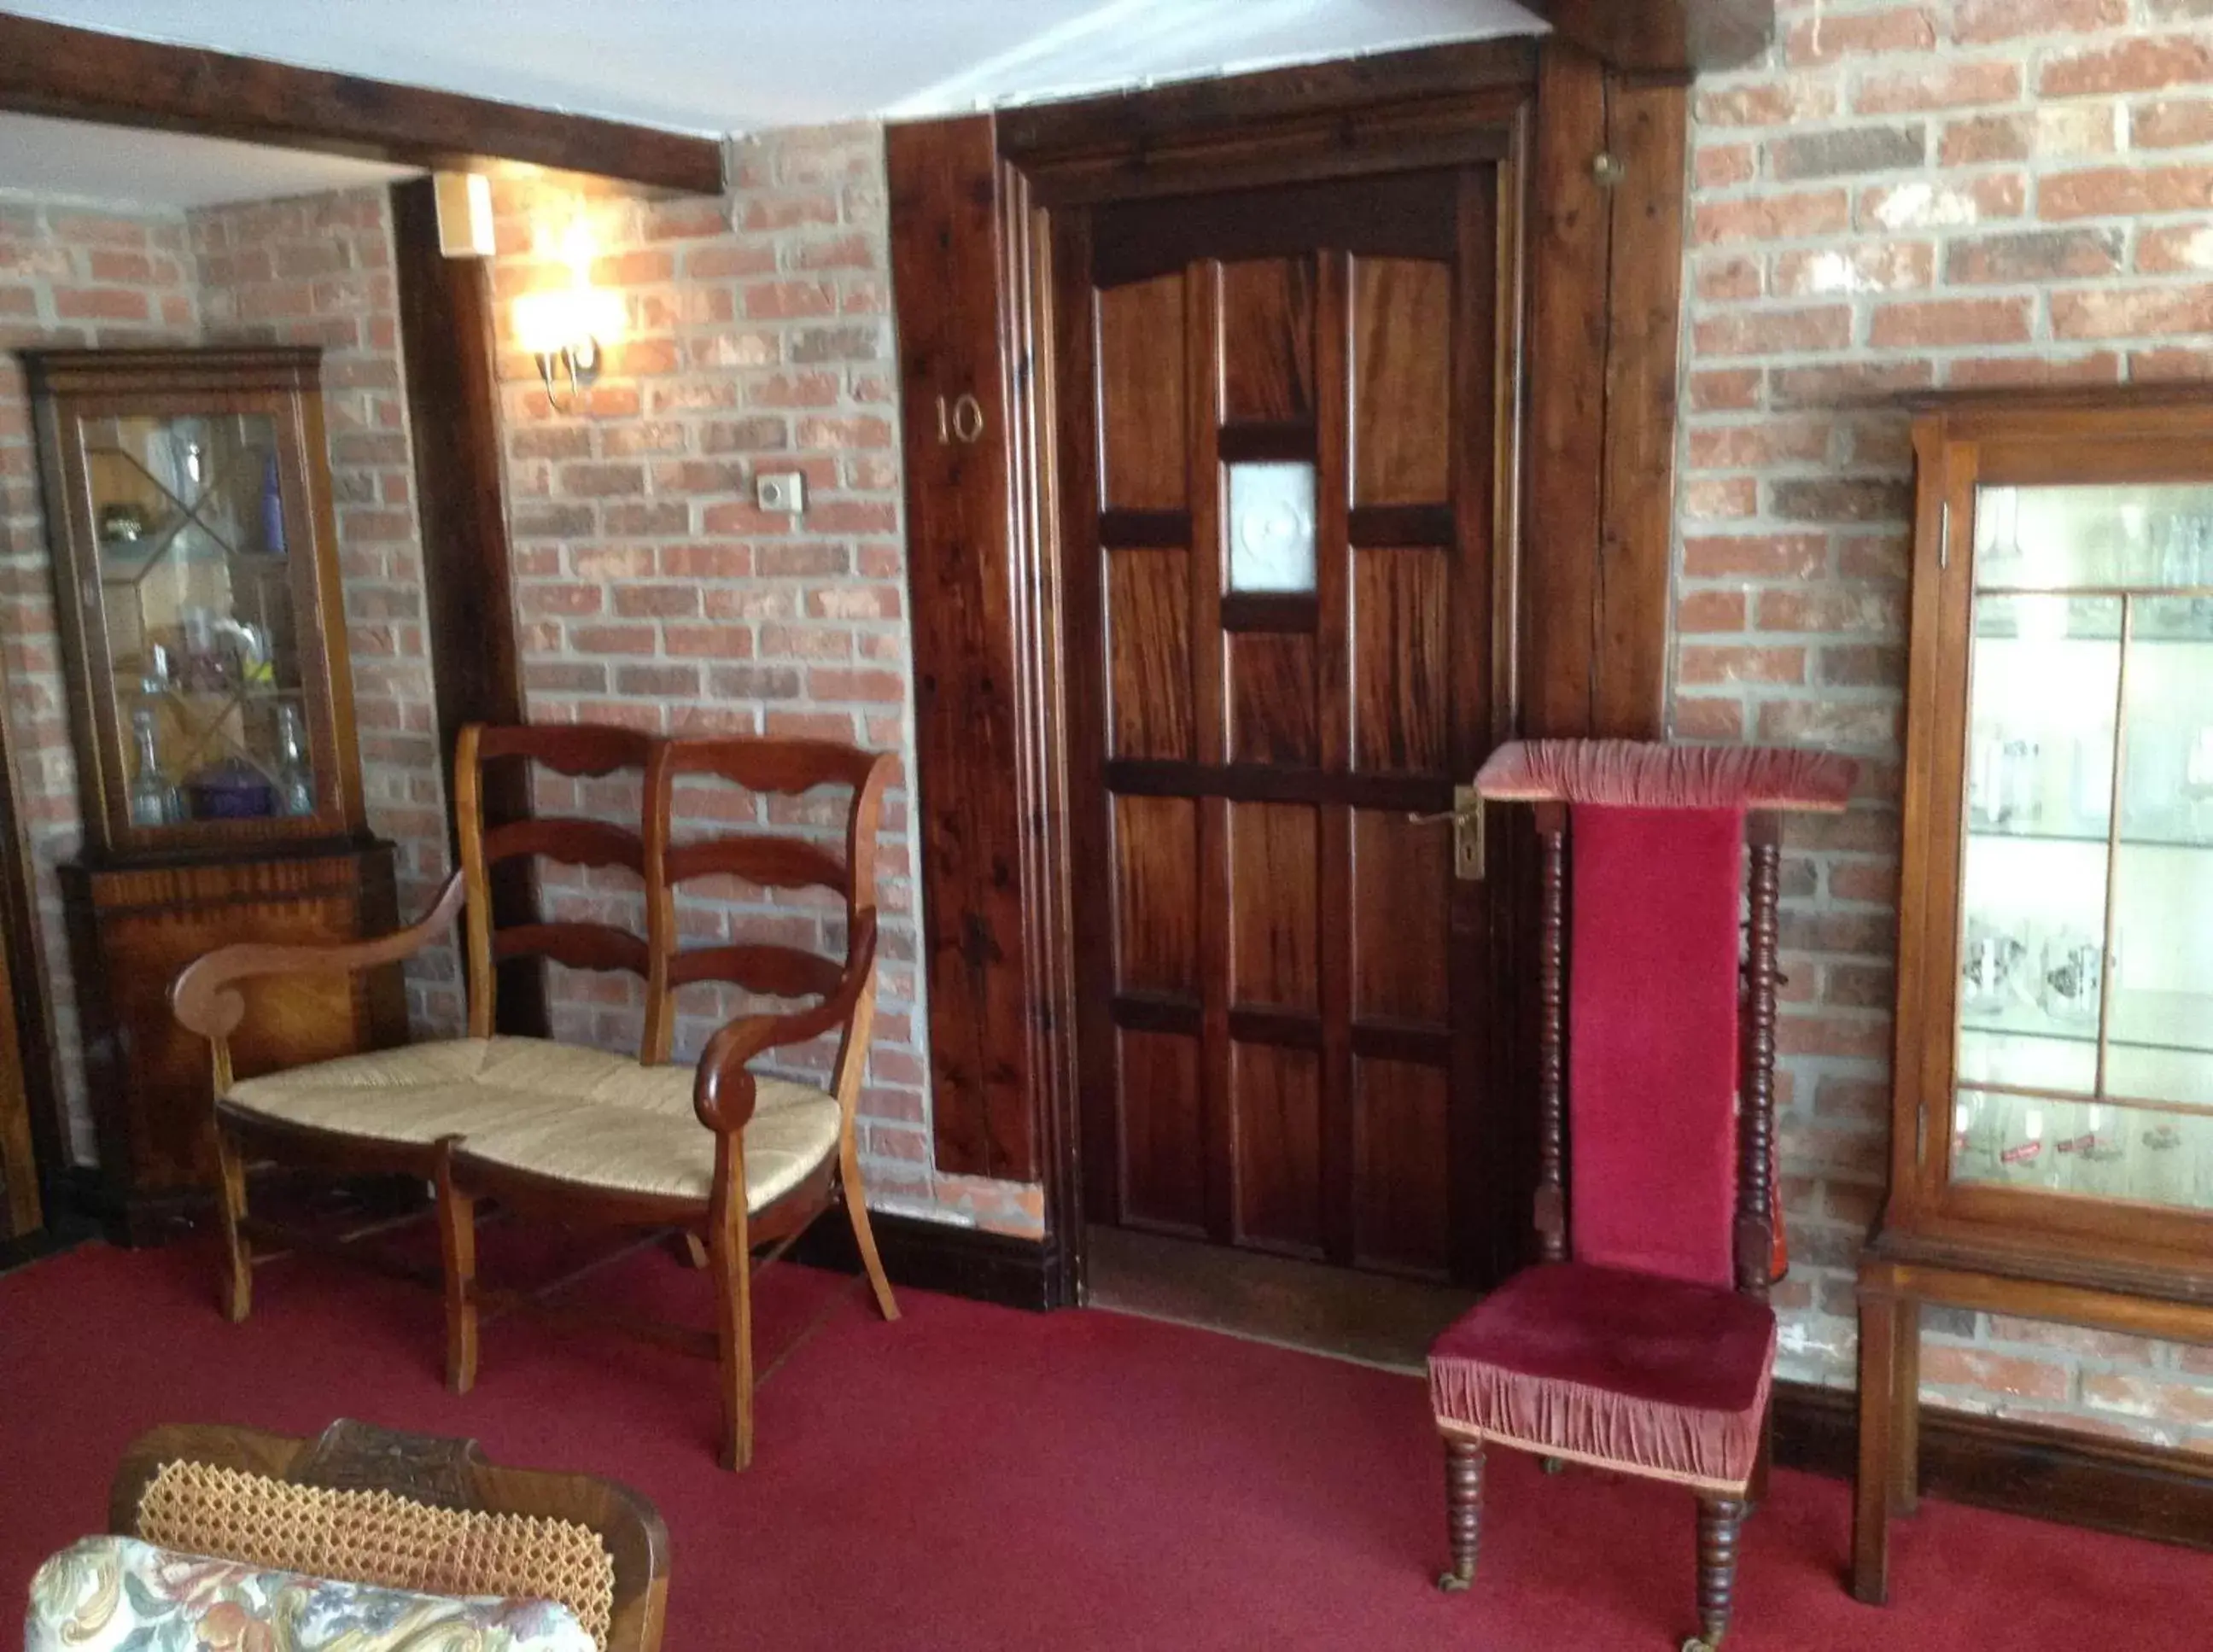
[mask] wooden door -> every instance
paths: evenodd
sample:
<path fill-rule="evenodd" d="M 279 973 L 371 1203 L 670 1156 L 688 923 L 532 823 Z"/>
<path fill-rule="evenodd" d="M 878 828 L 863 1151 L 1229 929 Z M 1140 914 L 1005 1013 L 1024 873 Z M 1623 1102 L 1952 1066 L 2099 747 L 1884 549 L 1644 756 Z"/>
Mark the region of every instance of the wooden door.
<path fill-rule="evenodd" d="M 1499 1194 L 1486 1167 L 1489 887 L 1455 875 L 1454 794 L 1501 735 L 1506 711 L 1493 687 L 1503 558 L 1494 554 L 1503 451 L 1497 416 L 1514 352 L 1501 344 L 1501 168 L 1485 166 L 1095 206 L 1055 214 L 1057 395 L 1068 664 L 1086 1216 L 1089 1220 L 1374 1270 L 1478 1283 L 1494 1267 Z"/>

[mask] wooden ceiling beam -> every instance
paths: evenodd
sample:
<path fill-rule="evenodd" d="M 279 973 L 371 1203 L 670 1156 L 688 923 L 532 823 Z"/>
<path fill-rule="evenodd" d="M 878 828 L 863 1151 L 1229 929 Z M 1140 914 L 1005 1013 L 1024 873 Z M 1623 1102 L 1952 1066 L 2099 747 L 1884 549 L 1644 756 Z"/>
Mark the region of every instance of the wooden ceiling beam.
<path fill-rule="evenodd" d="M 1612 68 L 1631 74 L 1686 75 L 1741 68 L 1762 58 L 1777 36 L 1777 0 L 1519 0 L 1520 3 L 1550 23 L 1556 36 L 1583 49 Z"/>
<path fill-rule="evenodd" d="M 198 135 L 440 170 L 479 169 L 498 162 L 522 162 L 681 192 L 712 194 L 722 191 L 722 145 L 714 138 L 511 104 L 205 50 L 113 35 L 0 13 L 0 110 Z"/>

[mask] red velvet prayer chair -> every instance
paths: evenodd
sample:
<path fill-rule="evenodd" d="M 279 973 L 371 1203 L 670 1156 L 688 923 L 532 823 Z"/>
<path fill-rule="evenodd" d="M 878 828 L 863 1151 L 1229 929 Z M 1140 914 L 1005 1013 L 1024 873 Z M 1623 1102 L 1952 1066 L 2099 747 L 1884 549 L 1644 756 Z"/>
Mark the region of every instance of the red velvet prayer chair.
<path fill-rule="evenodd" d="M 1466 1588 L 1477 1568 L 1484 1448 L 1491 1442 L 1689 1486 L 1698 1495 L 1700 1634 L 1685 1649 L 1717 1648 L 1729 1624 L 1739 1526 L 1763 1482 L 1776 1321 L 1767 1300 L 1773 1244 L 1771 1150 L 1780 811 L 1844 808 L 1855 765 L 1820 754 L 1738 748 L 1673 747 L 1621 741 L 1541 741 L 1502 747 L 1476 778 L 1484 798 L 1535 803 L 1543 851 L 1540 953 L 1540 1169 L 1535 1215 L 1543 1260 L 1504 1283 L 1439 1338 L 1429 1359 L 1434 1409 L 1446 1445 L 1452 1564 L 1440 1587 Z M 1749 940 L 1740 968 L 1739 928 L 1749 840 Z M 1572 819 L 1572 920 L 1565 918 Z"/>

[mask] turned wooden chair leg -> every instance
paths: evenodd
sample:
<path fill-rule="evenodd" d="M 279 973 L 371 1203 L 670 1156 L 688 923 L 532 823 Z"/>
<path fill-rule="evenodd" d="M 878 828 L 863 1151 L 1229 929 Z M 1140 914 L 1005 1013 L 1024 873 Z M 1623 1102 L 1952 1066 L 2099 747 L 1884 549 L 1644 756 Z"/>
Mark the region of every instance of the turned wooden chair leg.
<path fill-rule="evenodd" d="M 1472 1585 L 1479 1558 L 1484 1449 L 1483 1441 L 1448 1436 L 1446 1441 L 1448 1515 L 1452 1565 L 1438 1577 L 1438 1588 L 1448 1593 L 1466 1590 Z"/>
<path fill-rule="evenodd" d="M 437 1176 L 437 1198 L 442 1247 L 446 1333 L 446 1386 L 453 1394 L 466 1394 L 473 1386 L 478 1371 L 479 1336 L 476 1280 L 474 1198 L 456 1184 L 449 1155 L 441 1156 Z"/>
<path fill-rule="evenodd" d="M 860 1258 L 883 1320 L 896 1321 L 900 1316 L 882 1265 L 870 1222 L 858 1167 L 857 1149 L 849 1131 L 840 1149 L 840 1181 Z"/>
<path fill-rule="evenodd" d="M 1699 1637 L 1686 1643 L 1683 1652 L 1716 1652 L 1727 1633 L 1732 1613 L 1740 1529 L 1747 1511 L 1742 1499 L 1704 1496 L 1699 1498 L 1698 1527 Z"/>
<path fill-rule="evenodd" d="M 704 1270 L 709 1266 L 710 1258 L 707 1245 L 700 1234 L 686 1230 L 677 1232 L 670 1238 L 670 1252 L 682 1265 L 693 1270 Z"/>
<path fill-rule="evenodd" d="M 750 1465 L 753 1445 L 753 1369 L 750 1319 L 751 1261 L 741 1163 L 718 1164 L 715 1194 L 710 1209 L 708 1244 L 717 1306 L 718 1371 L 722 1390 L 724 1430 L 721 1460 L 724 1468 L 741 1472 Z M 723 1137 L 717 1158 L 730 1155 L 730 1137 Z"/>
<path fill-rule="evenodd" d="M 247 1192 L 244 1164 L 235 1143 L 218 1121 L 213 1127 L 217 1167 L 217 1200 L 227 1275 L 222 1290 L 222 1308 L 230 1323 L 243 1322 L 251 1313 L 253 1261 L 250 1243 L 243 1232 L 247 1216 Z"/>

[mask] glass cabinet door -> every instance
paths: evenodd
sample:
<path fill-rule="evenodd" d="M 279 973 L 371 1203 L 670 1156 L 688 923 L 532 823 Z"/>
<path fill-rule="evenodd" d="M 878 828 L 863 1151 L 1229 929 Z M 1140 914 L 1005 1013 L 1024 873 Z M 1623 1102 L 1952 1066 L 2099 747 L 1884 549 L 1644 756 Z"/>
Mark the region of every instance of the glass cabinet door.
<path fill-rule="evenodd" d="M 1955 1180 L 2181 1209 L 2213 1210 L 2213 485 L 1982 486 L 1977 494 L 1950 1173 Z"/>
<path fill-rule="evenodd" d="M 79 424 L 97 543 L 97 636 L 105 638 L 107 696 L 124 772 L 117 779 L 128 826 L 138 830 L 316 814 L 319 794 L 302 662 L 299 603 L 276 419 L 265 412 L 85 417 Z"/>

